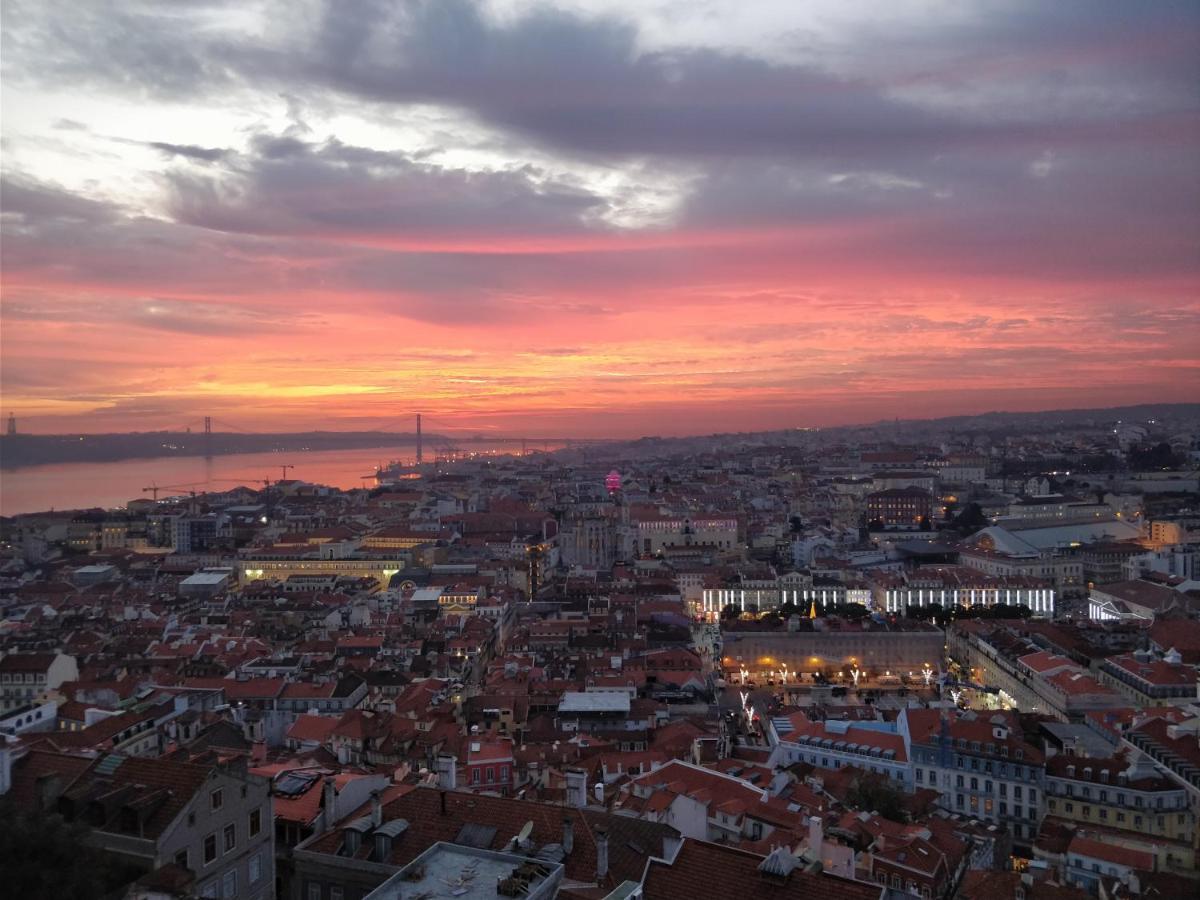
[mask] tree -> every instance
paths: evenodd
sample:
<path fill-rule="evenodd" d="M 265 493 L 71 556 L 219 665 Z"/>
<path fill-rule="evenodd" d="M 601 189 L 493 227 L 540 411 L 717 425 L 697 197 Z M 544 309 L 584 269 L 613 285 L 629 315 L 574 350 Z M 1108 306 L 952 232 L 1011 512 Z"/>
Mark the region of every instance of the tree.
<path fill-rule="evenodd" d="M 953 519 L 953 526 L 955 530 L 964 535 L 971 534 L 984 528 L 990 524 L 978 503 L 972 502 L 967 504 L 959 514 Z"/>
<path fill-rule="evenodd" d="M 0 800 L 0 858 L 6 897 L 51 897 L 69 900 L 100 900 L 115 889 L 134 880 L 140 873 L 86 843 L 90 829 L 81 822 L 68 822 L 60 815 L 35 808 L 18 807 L 8 796 Z"/>
<path fill-rule="evenodd" d="M 882 779 L 865 775 L 859 777 L 851 787 L 846 796 L 846 805 L 861 811 L 872 811 L 889 820 L 902 823 L 908 821 L 908 813 L 901 793 Z"/>
<path fill-rule="evenodd" d="M 1182 458 L 1174 453 L 1168 443 L 1161 442 L 1150 448 L 1136 447 L 1131 450 L 1128 458 L 1130 468 L 1145 470 L 1161 470 L 1177 468 Z"/>
<path fill-rule="evenodd" d="M 741 614 L 741 610 L 735 603 L 728 603 L 722 609 L 720 615 L 721 619 L 728 620 L 737 619 Z"/>

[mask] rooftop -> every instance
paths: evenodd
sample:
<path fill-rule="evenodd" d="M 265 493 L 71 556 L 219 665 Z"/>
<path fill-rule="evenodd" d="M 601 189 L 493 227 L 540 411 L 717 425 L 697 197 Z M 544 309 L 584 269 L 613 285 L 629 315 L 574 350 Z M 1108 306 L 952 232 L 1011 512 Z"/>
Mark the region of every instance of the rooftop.
<path fill-rule="evenodd" d="M 408 898 L 470 900 L 493 900 L 498 896 L 518 896 L 534 900 L 553 896 L 563 874 L 562 864 L 539 859 L 529 859 L 519 855 L 438 842 L 431 847 L 366 896 L 365 900 L 399 900 Z M 521 888 L 519 892 L 505 893 L 506 886 L 515 890 Z"/>
<path fill-rule="evenodd" d="M 631 706 L 629 695 L 624 691 L 609 691 L 575 692 L 569 691 L 564 693 L 558 708 L 559 713 L 629 713 Z"/>

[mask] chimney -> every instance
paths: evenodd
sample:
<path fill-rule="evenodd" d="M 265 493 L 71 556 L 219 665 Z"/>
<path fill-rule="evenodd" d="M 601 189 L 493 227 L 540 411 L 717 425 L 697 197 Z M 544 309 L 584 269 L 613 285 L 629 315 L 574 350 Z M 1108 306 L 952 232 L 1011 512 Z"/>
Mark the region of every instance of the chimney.
<path fill-rule="evenodd" d="M 456 790 L 456 779 L 457 759 L 454 755 L 447 753 L 440 753 L 437 760 L 438 782 L 440 787 L 444 790 Z"/>
<path fill-rule="evenodd" d="M 330 775 L 325 777 L 323 785 L 324 824 L 326 829 L 332 828 L 336 820 L 336 797 L 337 795 L 334 776 Z"/>
<path fill-rule="evenodd" d="M 566 788 L 566 800 L 568 805 L 579 808 L 585 807 L 587 803 L 587 789 L 586 772 L 577 768 L 570 768 L 565 770 Z"/>
<path fill-rule="evenodd" d="M 379 790 L 371 792 L 371 818 L 372 828 L 379 828 L 383 823 L 382 801 Z"/>
<path fill-rule="evenodd" d="M 597 782 L 594 786 L 594 795 L 596 800 L 599 805 L 604 806 L 605 802 L 605 790 L 603 782 Z"/>
<path fill-rule="evenodd" d="M 809 820 L 809 835 L 808 842 L 810 852 L 816 860 L 822 858 L 823 836 L 823 820 L 818 816 L 812 816 Z"/>
<path fill-rule="evenodd" d="M 570 816 L 564 816 L 563 823 L 562 845 L 564 854 L 569 856 L 573 850 L 573 842 L 574 838 L 573 827 L 573 822 Z"/>
<path fill-rule="evenodd" d="M 598 883 L 603 882 L 608 873 L 608 841 L 607 828 L 603 825 L 598 825 L 594 830 L 596 849 L 596 878 Z"/>

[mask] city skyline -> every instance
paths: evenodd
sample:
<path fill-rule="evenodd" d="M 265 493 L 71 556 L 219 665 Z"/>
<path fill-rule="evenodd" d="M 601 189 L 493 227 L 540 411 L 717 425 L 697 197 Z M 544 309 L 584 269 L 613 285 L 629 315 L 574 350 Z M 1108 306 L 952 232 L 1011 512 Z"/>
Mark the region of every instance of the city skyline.
<path fill-rule="evenodd" d="M 900 4 L 884 10 L 840 4 L 712 4 L 684 13 L 673 2 L 548 4 L 103 4 L 7 3 L 3 31 L 3 406 L 28 433 L 157 430 L 213 417 L 250 430 L 369 429 L 417 410 L 462 431 L 634 437 L 838 425 L 890 419 L 1189 401 L 1200 395 L 1198 275 L 1200 13 L 1190 4 Z"/>

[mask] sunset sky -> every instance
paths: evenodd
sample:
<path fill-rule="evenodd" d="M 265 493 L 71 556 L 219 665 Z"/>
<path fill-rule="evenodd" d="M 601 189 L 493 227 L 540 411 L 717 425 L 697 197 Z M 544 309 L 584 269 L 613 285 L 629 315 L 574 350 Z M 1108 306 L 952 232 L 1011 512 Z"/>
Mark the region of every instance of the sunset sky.
<path fill-rule="evenodd" d="M 443 428 L 539 435 L 676 434 L 838 424 L 885 418 L 1200 400 L 1200 6 L 1194 2 L 936 2 L 572 0 L 561 2 L 62 2 L 6 0 L 3 6 L 1 411 L 32 433 L 196 427 L 205 414 L 246 430 L 374 428 L 422 410 Z"/>

